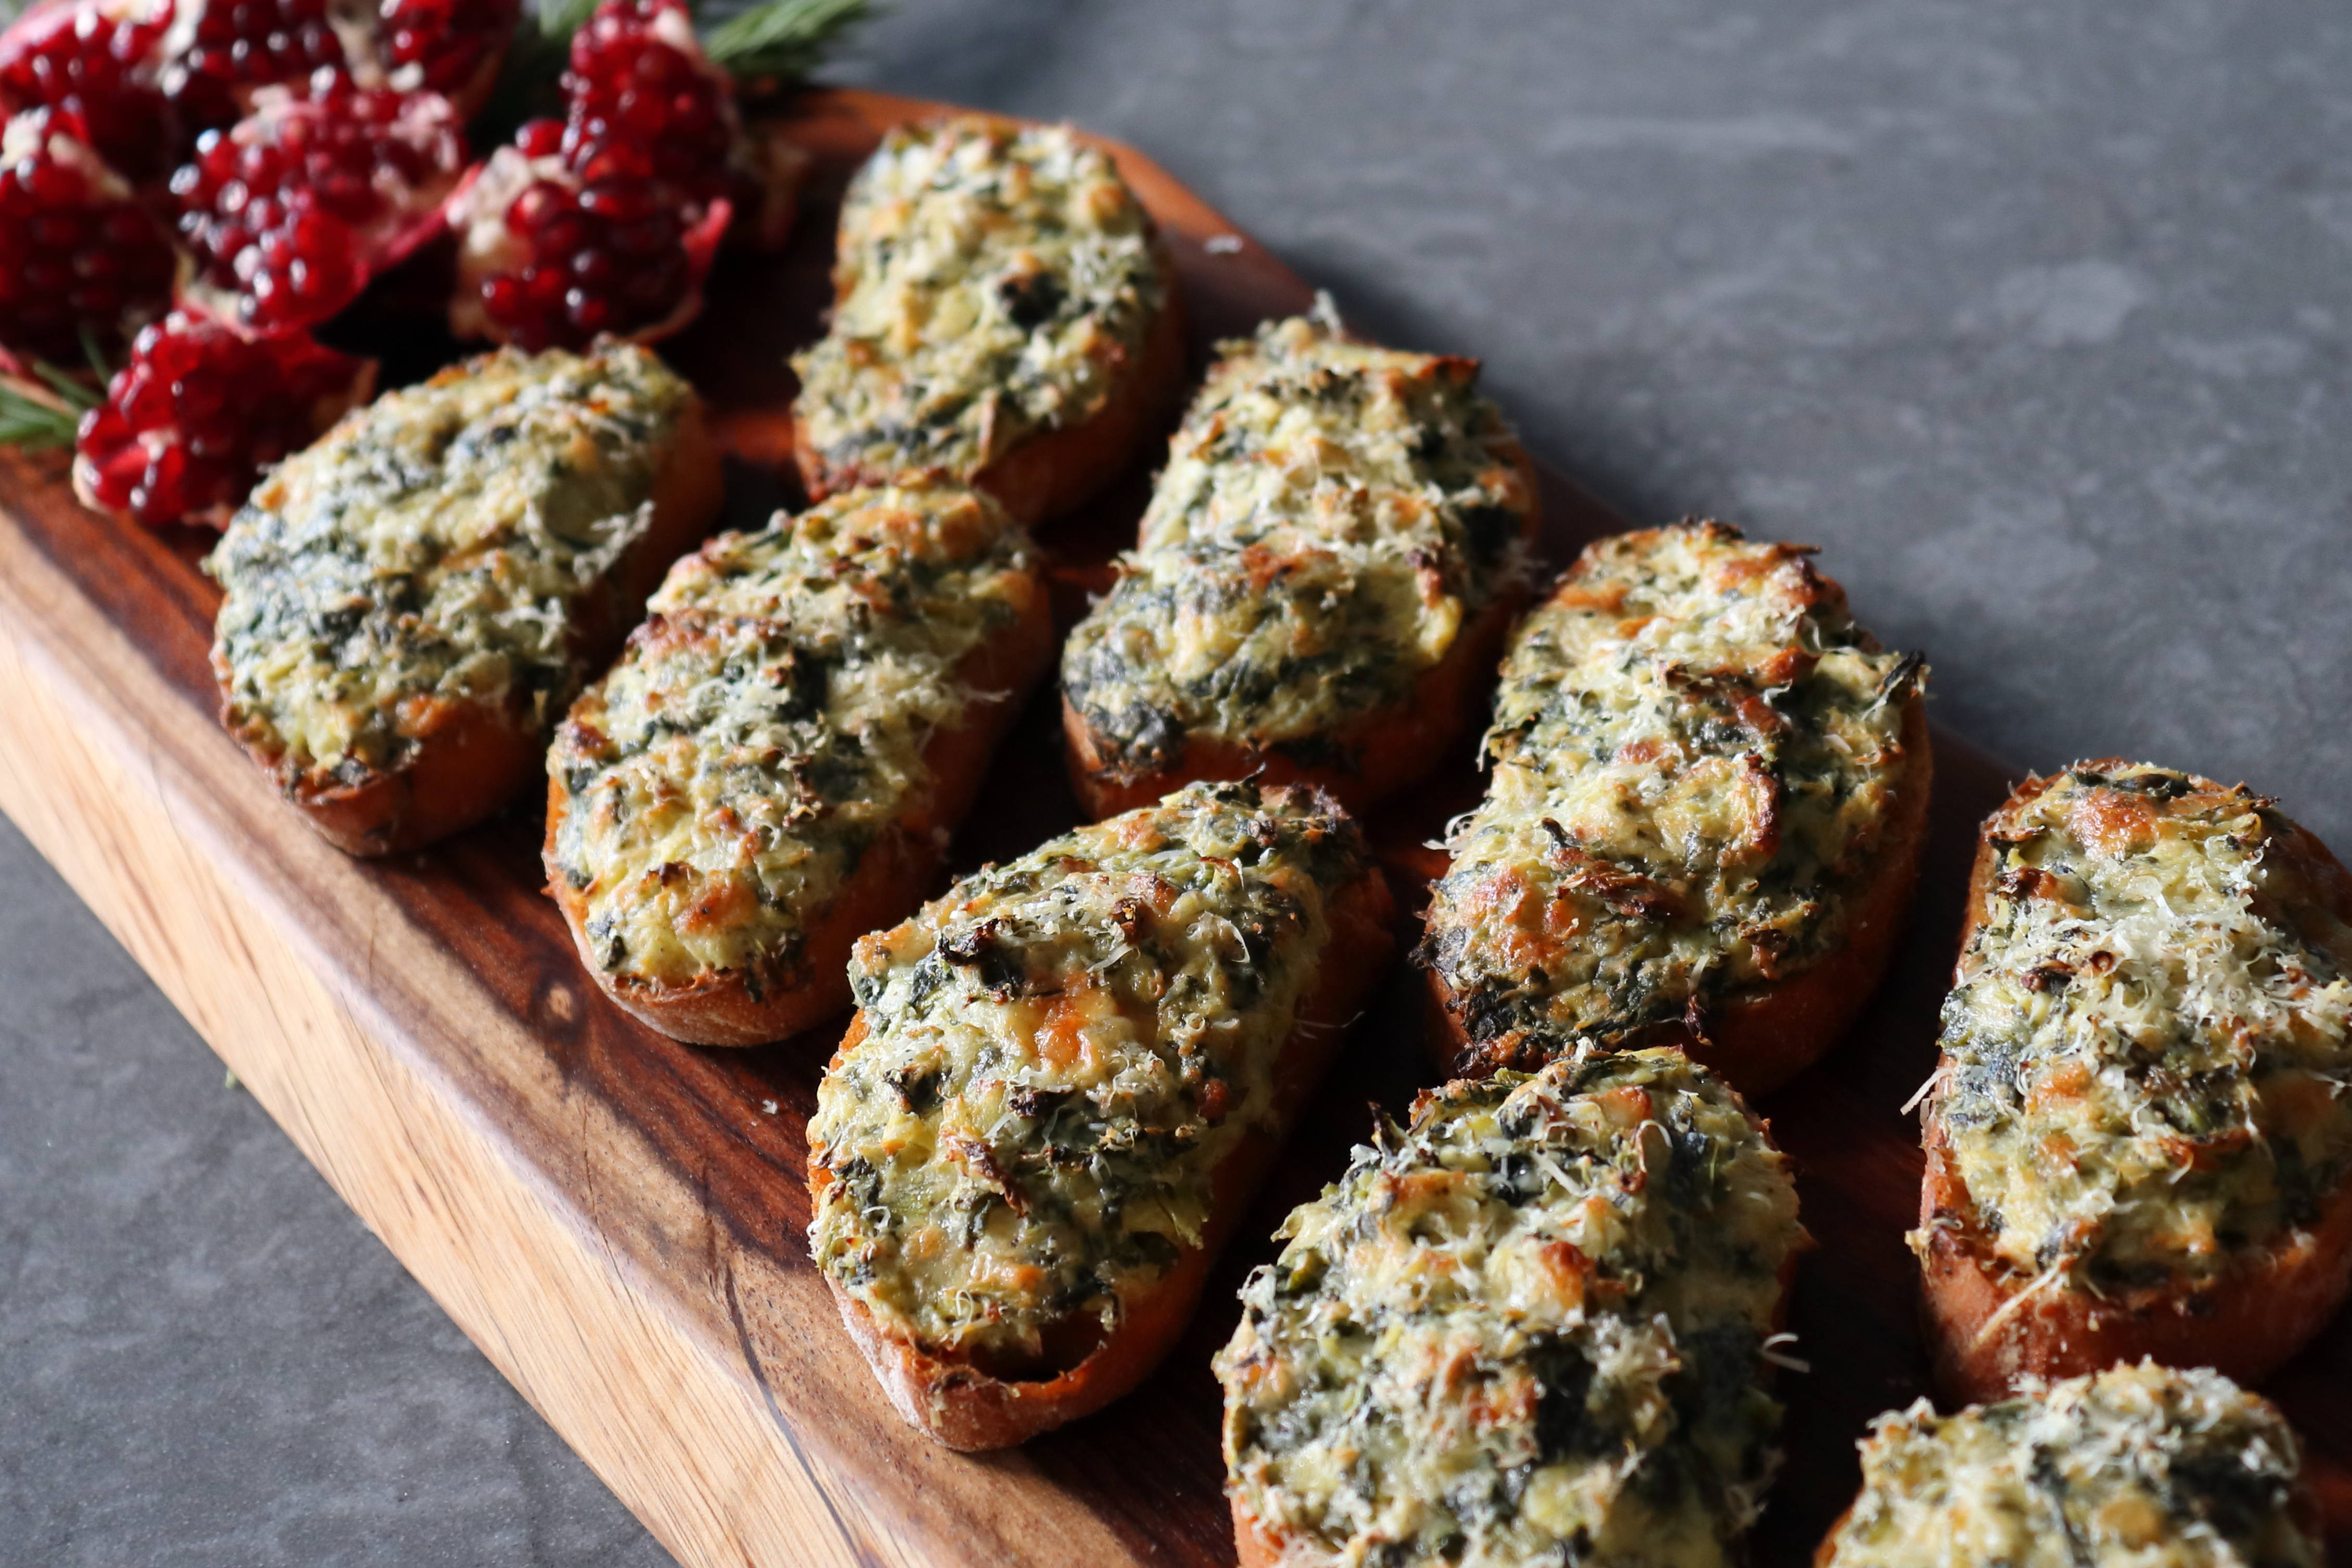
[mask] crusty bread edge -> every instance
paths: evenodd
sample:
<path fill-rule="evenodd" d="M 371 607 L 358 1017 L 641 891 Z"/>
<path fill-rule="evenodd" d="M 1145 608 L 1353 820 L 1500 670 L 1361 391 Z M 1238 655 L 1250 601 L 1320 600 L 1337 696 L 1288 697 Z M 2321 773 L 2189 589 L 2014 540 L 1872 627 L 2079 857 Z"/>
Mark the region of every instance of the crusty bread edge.
<path fill-rule="evenodd" d="M 1872 998 L 1887 968 L 1915 892 L 1928 829 L 1934 768 L 1924 697 L 1915 692 L 1906 702 L 1899 735 L 1904 763 L 1895 783 L 1895 795 L 1868 879 L 1847 907 L 1845 943 L 1779 981 L 1719 998 L 1701 1021 L 1702 1038 L 1682 1021 L 1659 1025 L 1625 1044 L 1677 1047 L 1717 1071 L 1746 1097 L 1765 1095 L 1787 1083 L 1832 1048 Z M 1424 973 L 1440 1026 L 1427 1037 L 1440 1070 L 1477 1074 L 1508 1064 L 1483 1058 L 1469 1039 L 1455 996 L 1433 968 Z"/>
<path fill-rule="evenodd" d="M 1190 734 L 1172 766 L 1134 773 L 1118 763 L 1115 742 L 1096 730 L 1065 693 L 1061 711 L 1071 781 L 1088 816 L 1099 820 L 1157 800 L 1187 782 L 1260 777 L 1267 784 L 1304 784 L 1323 789 L 1360 816 L 1427 778 L 1463 742 L 1483 707 L 1483 690 L 1494 679 L 1504 640 L 1532 596 L 1529 584 L 1512 580 L 1474 616 L 1438 663 L 1421 672 L 1408 699 L 1360 715 L 1318 740 L 1355 759 L 1352 767 L 1301 763 L 1278 748 L 1260 748 Z M 1532 548 L 1540 525 L 1538 491 L 1530 458 L 1515 441 L 1505 455 L 1519 474 L 1528 506 L 1521 521 L 1520 543 Z"/>
<path fill-rule="evenodd" d="M 1150 322 L 1132 361 L 1120 365 L 1104 405 L 1078 424 L 1034 435 L 971 476 L 967 481 L 990 494 L 1013 519 L 1034 528 L 1074 511 L 1128 469 L 1152 437 L 1171 421 L 1186 384 L 1185 307 L 1171 251 L 1155 232 L 1151 251 L 1163 290 L 1163 304 Z M 792 417 L 793 461 L 804 490 L 813 502 L 861 486 L 887 483 L 897 476 L 858 464 L 834 465 L 818 449 L 796 405 Z"/>
<path fill-rule="evenodd" d="M 827 1273 L 826 1279 L 848 1331 L 901 1417 L 945 1447 L 969 1451 L 1012 1446 L 1101 1407 L 1129 1391 L 1152 1371 L 1182 1333 L 1212 1267 L 1248 1207 L 1248 1200 L 1336 1055 L 1349 1023 L 1376 986 L 1393 946 L 1393 906 L 1384 876 L 1369 856 L 1362 873 L 1333 897 L 1320 973 L 1276 1060 L 1274 1118 L 1251 1131 L 1212 1173 L 1212 1204 L 1202 1247 L 1187 1249 L 1173 1269 L 1124 1304 L 1121 1322 L 1080 1365 L 1046 1382 L 1007 1382 L 932 1356 L 912 1341 L 884 1328 Z M 830 1181 L 819 1148 L 812 1150 L 809 1169 L 813 1209 Z M 836 1062 L 865 1037 L 862 1013 L 845 1037 Z"/>
<path fill-rule="evenodd" d="M 2204 1292 L 2186 1292 L 2168 1285 L 2101 1300 L 2057 1286 L 2017 1305 L 2024 1282 L 1992 1263 L 1967 1186 L 1950 1161 L 1937 1093 L 1929 1097 L 1922 1121 L 1927 1167 L 1922 1181 L 1919 1226 L 1923 1238 L 1921 1312 L 1939 1391 L 1953 1400 L 1975 1402 L 2003 1397 L 2027 1374 L 2055 1380 L 2148 1357 L 2172 1366 L 2210 1366 L 2244 1384 L 2260 1383 L 2313 1340 L 2352 1294 L 2352 1175 L 2329 1194 L 2315 1225 L 2261 1249 Z M 1959 952 L 1967 953 L 1994 890 L 2000 858 L 1987 837 L 2005 813 L 2042 794 L 2053 780 L 2029 777 L 1984 824 L 1969 881 Z M 2342 868 L 2324 844 L 2300 827 L 2300 847 L 2342 879 Z M 2077 764 L 2096 771 L 2116 771 L 2133 764 L 2113 757 Z M 2338 883 L 2352 913 L 2352 877 Z M 1939 1076 L 1952 1065 L 1939 1054 Z M 2198 778 L 2200 788 L 2222 787 Z"/>
<path fill-rule="evenodd" d="M 742 969 L 707 972 L 682 984 L 612 974 L 598 963 L 586 933 L 587 902 L 562 874 L 557 846 L 572 799 L 558 779 L 550 776 L 546 837 L 541 853 L 550 891 L 563 914 L 583 967 L 612 1001 L 647 1026 L 681 1042 L 715 1047 L 752 1047 L 797 1034 L 843 1011 L 851 1002 L 846 966 L 856 941 L 869 931 L 894 924 L 915 909 L 940 862 L 944 837 L 963 819 L 985 776 L 990 761 L 1050 665 L 1055 646 L 1047 586 L 1041 571 L 1031 571 L 1029 597 L 1017 621 L 968 653 L 956 668 L 957 683 L 988 696 L 967 706 L 963 721 L 934 731 L 923 752 L 931 787 L 911 817 L 889 824 L 866 850 L 835 899 L 805 928 L 800 962 L 792 983 L 770 982 L 757 998 Z"/>
<path fill-rule="evenodd" d="M 516 703 L 438 700 L 409 754 L 394 768 L 377 771 L 357 783 L 323 783 L 289 773 L 282 752 L 246 741 L 246 750 L 322 837 L 354 857 L 382 856 L 419 847 L 486 819 L 525 789 L 543 764 L 544 740 Z M 609 657 L 669 563 L 706 534 L 724 500 L 719 456 L 699 399 L 690 393 L 654 471 L 652 524 L 578 606 L 572 654 L 585 668 L 593 668 Z M 230 722 L 231 674 L 215 646 L 213 659 L 224 724 Z"/>

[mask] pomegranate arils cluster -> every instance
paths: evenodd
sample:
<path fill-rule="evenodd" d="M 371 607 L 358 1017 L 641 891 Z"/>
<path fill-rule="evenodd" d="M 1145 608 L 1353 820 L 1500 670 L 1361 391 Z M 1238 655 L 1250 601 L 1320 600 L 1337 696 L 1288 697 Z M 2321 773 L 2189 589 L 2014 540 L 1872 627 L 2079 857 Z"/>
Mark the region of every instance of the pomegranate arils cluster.
<path fill-rule="evenodd" d="M 253 89 L 267 85 L 303 80 L 320 68 L 348 69 L 352 63 L 328 0 L 205 0 L 183 9 L 178 36 L 170 41 L 173 55 L 165 67 L 163 85 L 191 128 L 222 127 L 237 120 Z"/>
<path fill-rule="evenodd" d="M 175 259 L 162 228 L 84 142 L 79 119 L 63 110 L 39 110 L 10 120 L 0 147 L 0 344 L 63 364 L 81 362 L 85 333 L 103 350 L 118 349 L 127 330 L 162 314 L 170 298 Z"/>
<path fill-rule="evenodd" d="M 155 64 L 173 14 L 170 0 L 78 0 L 35 8 L 0 36 L 0 106 L 12 114 L 46 107 L 68 110 L 79 117 L 89 143 L 112 166 L 133 178 L 151 176 L 168 165 L 172 138 L 166 100 L 156 81 Z"/>
<path fill-rule="evenodd" d="M 369 279 L 438 226 L 437 208 L 458 179 L 466 154 L 455 110 L 438 93 L 356 88 L 330 71 L 302 92 L 263 89 L 253 113 L 228 130 L 205 132 L 192 160 L 170 182 L 181 234 L 198 268 L 197 304 L 261 332 L 320 322 L 352 301 Z"/>
<path fill-rule="evenodd" d="M 373 364 L 330 350 L 303 334 L 250 340 L 216 322 L 176 312 L 138 335 L 128 364 L 112 378 L 105 403 L 83 417 L 73 479 L 77 492 L 89 505 L 131 514 L 144 523 L 223 520 L 247 494 L 260 468 L 305 446 L 370 390 Z"/>
<path fill-rule="evenodd" d="M 674 0 L 608 0 L 575 35 L 564 82 L 567 102 L 562 150 L 567 163 L 589 182 L 619 181 L 664 183 L 706 201 L 724 194 L 737 123 L 727 79 L 705 60 L 684 7 Z"/>
<path fill-rule="evenodd" d="M 732 209 L 726 195 L 738 129 L 727 77 L 703 57 L 683 6 L 675 0 L 605 0 L 572 40 L 564 121 L 539 121 L 523 126 L 512 146 L 499 150 L 451 208 L 460 237 L 460 289 L 452 310 L 453 329 L 530 349 L 584 345 L 601 333 L 646 336 L 681 324 L 698 307 L 698 290 Z"/>

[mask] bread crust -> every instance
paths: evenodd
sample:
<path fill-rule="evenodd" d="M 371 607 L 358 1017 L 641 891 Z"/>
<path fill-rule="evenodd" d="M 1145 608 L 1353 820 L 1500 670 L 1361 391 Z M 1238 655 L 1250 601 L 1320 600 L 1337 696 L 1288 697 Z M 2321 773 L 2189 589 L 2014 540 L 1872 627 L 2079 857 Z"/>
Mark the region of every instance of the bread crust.
<path fill-rule="evenodd" d="M 2179 1367 L 2210 1366 L 2244 1385 L 2260 1384 L 2315 1338 L 2352 1293 L 2352 1175 L 2329 1194 L 2315 1225 L 2247 1254 L 2235 1268 L 2201 1291 L 2173 1282 L 2102 1298 L 2058 1287 L 2019 1300 L 2031 1284 L 1997 1263 L 1978 1219 L 1974 1200 L 1953 1163 L 1936 1099 L 1929 1100 L 1924 1130 L 1927 1161 L 1920 1202 L 1922 1314 L 1939 1393 L 1967 1404 L 2004 1397 L 2028 1374 L 2053 1381 L 2147 1358 Z M 1969 882 L 1960 952 L 1969 949 L 2000 874 L 2000 856 L 1981 835 Z M 2334 873 L 2340 914 L 2352 919 L 2352 880 L 2320 840 L 2299 829 L 2296 848 Z M 2012 804 L 2037 796 L 2050 781 L 2031 778 L 2011 795 Z M 2133 764 L 2112 757 L 2079 764 L 2095 771 L 2122 770 Z M 1938 1072 L 1951 1066 L 1948 1056 L 1938 1056 Z"/>
<path fill-rule="evenodd" d="M 1360 715 L 1316 742 L 1351 759 L 1347 764 L 1302 763 L 1278 747 L 1262 749 L 1191 735 L 1171 767 L 1133 773 L 1119 765 L 1115 743 L 1097 731 L 1066 695 L 1061 708 L 1070 777 L 1085 810 L 1097 821 L 1150 803 L 1188 782 L 1259 777 L 1269 784 L 1308 784 L 1329 793 L 1350 813 L 1362 816 L 1428 777 L 1464 741 L 1496 674 L 1504 640 L 1531 598 L 1531 584 L 1517 580 L 1506 584 L 1464 629 L 1442 660 L 1418 676 L 1409 699 Z M 1520 477 L 1528 502 L 1518 538 L 1524 547 L 1535 545 L 1540 524 L 1538 490 L 1530 458 L 1515 441 L 1506 454 Z"/>
<path fill-rule="evenodd" d="M 1012 1446 L 1103 1406 L 1141 1383 L 1180 1338 L 1209 1275 L 1300 1110 L 1324 1077 L 1350 1021 L 1375 987 L 1393 948 L 1393 903 L 1379 866 L 1371 863 L 1332 900 L 1329 932 L 1314 990 L 1305 1001 L 1276 1061 L 1274 1117 L 1247 1135 L 1211 1174 L 1212 1203 L 1201 1247 L 1185 1250 L 1175 1267 L 1143 1291 L 1122 1299 L 1119 1324 L 1076 1366 L 1047 1381 L 1004 1381 L 967 1364 L 937 1358 L 911 1340 L 887 1331 L 829 1274 L 825 1277 L 845 1326 L 900 1417 L 946 1447 L 968 1452 Z M 832 1178 L 814 1150 L 809 1166 L 813 1205 L 820 1204 Z M 836 1063 L 865 1037 L 863 1014 L 853 1021 L 835 1058 Z"/>
<path fill-rule="evenodd" d="M 1282 1560 L 1283 1549 L 1255 1513 L 1239 1495 L 1229 1494 L 1229 1505 L 1234 1524 L 1236 1552 L 1240 1568 L 1275 1568 Z M 1310 1568 L 1312 1558 L 1303 1552 L 1295 1562 L 1292 1568 Z M 1335 1561 L 1326 1554 L 1325 1561 Z"/>
<path fill-rule="evenodd" d="M 2352 1280 L 2352 1182 L 2330 1194 L 2316 1225 L 2252 1253 L 2207 1291 L 2187 1290 L 2176 1283 L 2101 1298 L 2062 1289 L 2045 1289 L 2020 1303 L 2025 1282 L 1998 1268 L 1974 1220 L 1974 1203 L 1950 1163 L 1940 1127 L 1932 1127 L 1919 1211 L 1924 1237 L 1922 1308 L 1939 1392 L 1956 1402 L 1973 1403 L 2004 1397 L 2027 1375 L 2053 1381 L 2147 1357 L 2174 1367 L 2209 1366 L 2244 1384 L 2261 1384 L 2312 1340 L 2341 1307 Z"/>
<path fill-rule="evenodd" d="M 1164 240 L 1155 233 L 1151 251 L 1164 298 L 1131 362 L 1119 364 L 1104 405 L 1077 425 L 1036 433 L 964 479 L 990 495 L 1016 521 L 1033 527 L 1074 511 L 1129 468 L 1153 436 L 1171 422 L 1186 381 L 1185 310 L 1172 258 Z M 830 464 L 809 437 L 805 422 L 796 408 L 793 417 L 793 461 L 811 501 L 863 486 L 886 484 L 897 476 L 856 464 Z"/>
<path fill-rule="evenodd" d="M 517 689 L 504 705 L 470 699 L 435 698 L 418 705 L 413 747 L 400 763 L 354 782 L 287 778 L 282 756 L 248 744 L 248 754 L 279 786 L 316 832 L 350 855 L 370 857 L 411 850 L 475 825 L 522 793 L 543 769 L 545 742 Z M 670 563 L 707 533 L 724 500 L 719 461 L 698 398 L 687 402 L 655 473 L 652 524 L 575 609 L 572 654 L 585 666 L 595 667 L 610 658 Z M 213 657 L 225 724 L 230 721 L 231 679 L 226 661 L 216 647 Z"/>
<path fill-rule="evenodd" d="M 955 681 L 971 690 L 1007 693 L 1001 700 L 972 703 L 964 722 L 935 731 L 922 752 L 933 787 L 869 846 L 831 905 L 806 926 L 800 961 L 792 984 L 763 983 L 755 996 L 750 976 L 741 968 L 709 972 L 682 985 L 608 973 L 597 960 L 587 934 L 587 901 L 562 872 L 557 847 L 571 797 L 551 778 L 543 858 L 551 894 L 563 914 L 583 966 L 611 1000 L 648 1026 L 688 1044 L 722 1047 L 752 1047 L 799 1033 L 846 1009 L 851 998 L 845 966 L 857 938 L 899 921 L 919 903 L 941 861 L 945 837 L 963 817 L 984 778 L 990 758 L 1022 712 L 1028 693 L 1043 676 L 1055 648 L 1047 586 L 1038 579 L 1019 620 L 965 656 L 956 668 Z"/>
<path fill-rule="evenodd" d="M 1869 879 L 1847 906 L 1844 944 L 1783 979 L 1716 1000 L 1701 1016 L 1657 1026 L 1621 1042 L 1627 1046 L 1675 1046 L 1720 1073 L 1748 1098 L 1769 1093 L 1796 1077 L 1834 1046 L 1870 1000 L 1887 968 L 1915 892 L 1928 826 L 1934 764 L 1923 696 L 1916 692 L 1906 700 L 1900 730 L 1906 766 Z M 1471 1042 L 1453 991 L 1433 969 L 1424 973 L 1439 1026 L 1427 1037 L 1440 1070 L 1475 1077 L 1503 1068 L 1531 1071 L 1546 1055 L 1538 1044 L 1514 1037 L 1481 1047 Z"/>

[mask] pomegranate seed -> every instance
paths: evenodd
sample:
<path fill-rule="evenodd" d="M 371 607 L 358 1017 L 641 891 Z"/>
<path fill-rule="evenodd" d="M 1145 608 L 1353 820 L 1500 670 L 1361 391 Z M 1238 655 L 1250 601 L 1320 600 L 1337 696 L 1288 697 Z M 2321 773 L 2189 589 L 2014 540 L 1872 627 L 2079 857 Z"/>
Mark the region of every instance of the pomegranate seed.
<path fill-rule="evenodd" d="M 347 305 L 372 278 L 439 228 L 438 206 L 457 183 L 466 157 L 453 107 L 436 93 L 356 88 L 335 78 L 299 89 L 265 89 L 257 96 L 255 112 L 227 130 L 205 132 L 193 160 L 173 174 L 170 185 L 181 236 L 198 264 L 194 304 L 257 331 L 273 331 L 316 323 Z"/>
<path fill-rule="evenodd" d="M 380 12 L 385 59 L 401 85 L 425 88 L 469 103 L 488 89 L 521 12 L 520 0 L 383 0 Z M 398 74 L 405 68 L 415 79 Z"/>
<path fill-rule="evenodd" d="M 538 119 L 526 123 L 517 132 L 516 145 L 527 157 L 537 158 L 555 155 L 562 148 L 564 131 L 563 122 L 554 119 Z"/>
<path fill-rule="evenodd" d="M 132 179 L 156 174 L 168 162 L 170 142 L 166 100 L 157 84 L 162 46 L 173 15 L 170 0 L 68 0 L 30 10 L 0 35 L 0 108 L 12 115 L 44 107 L 70 110 L 82 121 L 84 140 L 109 163 Z"/>
<path fill-rule="evenodd" d="M 260 468 L 310 442 L 349 406 L 367 395 L 373 363 L 340 353 L 299 332 L 257 341 L 204 318 L 175 312 L 138 334 L 128 363 L 112 378 L 105 402 L 83 416 L 77 441 L 75 488 L 86 504 L 129 514 L 152 526 L 184 520 L 220 524 L 250 490 Z"/>
<path fill-rule="evenodd" d="M 79 363 L 85 331 L 108 353 L 119 352 L 126 330 L 162 314 L 169 300 L 175 263 L 165 234 L 134 202 L 129 188 L 82 140 L 83 122 L 68 110 L 38 110 L 9 121 L 0 163 L 0 344 L 52 361 Z"/>

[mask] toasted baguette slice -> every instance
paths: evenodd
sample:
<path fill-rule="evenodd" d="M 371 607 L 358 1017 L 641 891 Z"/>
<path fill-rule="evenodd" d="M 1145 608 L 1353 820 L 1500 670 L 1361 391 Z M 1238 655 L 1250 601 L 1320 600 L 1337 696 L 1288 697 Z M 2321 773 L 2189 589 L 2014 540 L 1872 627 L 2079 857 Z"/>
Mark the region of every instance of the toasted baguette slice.
<path fill-rule="evenodd" d="M 1111 158 L 1068 130 L 971 115 L 893 132 L 853 181 L 840 218 L 835 308 L 827 336 L 793 362 L 803 386 L 793 408 L 793 455 L 804 489 L 815 499 L 921 469 L 940 468 L 993 495 L 1016 520 L 1034 525 L 1074 510 L 1130 467 L 1166 424 L 1181 395 L 1186 361 L 1182 311 L 1171 255 Z"/>
<path fill-rule="evenodd" d="M 225 724 L 320 833 L 351 854 L 380 854 L 415 847 L 486 818 L 521 791 L 540 769 L 547 732 L 590 668 L 610 657 L 669 562 L 707 532 L 723 499 L 719 464 L 696 394 L 647 353 L 619 346 L 587 357 L 503 351 L 460 364 L 355 412 L 261 482 L 206 565 L 226 589 L 212 654 Z"/>
<path fill-rule="evenodd" d="M 1224 1392 L 1223 1449 L 1241 1562 L 1305 1568 L 1384 1560 L 1505 1563 L 1728 1561 L 1774 1466 L 1768 1352 L 1805 1237 L 1790 1171 L 1762 1124 L 1721 1079 L 1673 1049 L 1610 1053 L 1585 1048 L 1530 1076 L 1507 1072 L 1422 1094 L 1405 1128 L 1383 1121 L 1342 1177 L 1284 1225 L 1285 1250 L 1244 1284 L 1242 1321 L 1214 1363 Z"/>
<path fill-rule="evenodd" d="M 1176 1341 L 1246 1202 L 1387 963 L 1392 908 L 1384 880 L 1351 821 L 1314 793 L 1227 783 L 1190 788 L 1152 807 L 1052 840 L 1026 858 L 970 877 L 906 925 L 860 942 L 851 973 L 862 1008 L 822 1081 L 811 1138 L 812 1246 L 849 1330 L 900 1415 L 940 1443 L 964 1450 L 1009 1446 L 1104 1405 L 1140 1382 Z"/>
<path fill-rule="evenodd" d="M 2064 1377 L 2142 1355 L 2256 1382 L 2284 1363 L 2339 1310 L 2352 1279 L 2352 882 L 2326 847 L 2252 793 L 2171 770 L 2105 758 L 2026 783 L 1984 824 L 1936 1079 L 1924 1112 L 1927 1165 L 1914 1246 L 1926 1273 L 1924 1300 L 1940 1384 L 1958 1399 L 1998 1397 L 2026 1376 Z"/>
<path fill-rule="evenodd" d="M 544 864 L 584 964 L 610 997 L 656 1029 L 693 1043 L 743 1047 L 792 1035 L 839 1012 L 850 1002 L 845 968 L 856 938 L 902 919 L 919 903 L 997 746 L 1052 658 L 1048 591 L 1026 533 L 984 494 L 931 475 L 847 493 L 756 533 L 723 535 L 675 567 L 619 665 L 576 703 L 546 759 L 550 796 Z"/>
<path fill-rule="evenodd" d="M 1248 777 L 1316 784 L 1361 813 L 1423 778 L 1464 739 L 1510 624 L 1523 605 L 1538 513 L 1532 467 L 1496 408 L 1476 394 L 1477 362 L 1381 348 L 1343 336 L 1324 300 L 1315 315 L 1266 324 L 1254 339 L 1228 342 L 1186 418 L 1115 587 L 1073 633 L 1063 656 L 1064 720 L 1073 781 L 1088 812 L 1098 818 L 1148 802 L 1190 779 Z"/>
<path fill-rule="evenodd" d="M 2320 1568 L 2326 1560 L 2317 1500 L 2303 1470 L 2297 1436 L 2276 1407 L 2210 1370 L 2175 1371 L 2145 1362 L 2059 1382 L 2031 1394 L 1938 1416 L 1927 1400 L 1878 1417 L 1862 1446 L 1863 1484 L 1857 1500 L 1834 1522 L 1814 1558 L 1816 1568 L 1930 1568 L 1958 1563 L 2005 1563 L 2016 1568 L 2102 1568 L 2159 1563 L 2185 1568 L 2263 1563 L 2282 1568 Z"/>
<path fill-rule="evenodd" d="M 1804 546 L 1750 542 L 1727 525 L 1704 521 L 1614 537 L 1591 546 L 1515 635 L 1486 743 L 1495 772 L 1485 801 L 1450 841 L 1451 867 L 1435 886 L 1420 951 L 1440 1021 L 1432 1047 L 1447 1071 L 1530 1070 L 1570 1041 L 1683 1046 L 1750 1095 L 1769 1092 L 1825 1053 L 1863 1007 L 1883 974 L 1916 884 L 1933 776 L 1920 658 L 1885 651 L 1850 618 L 1840 585 L 1812 571 Z"/>

